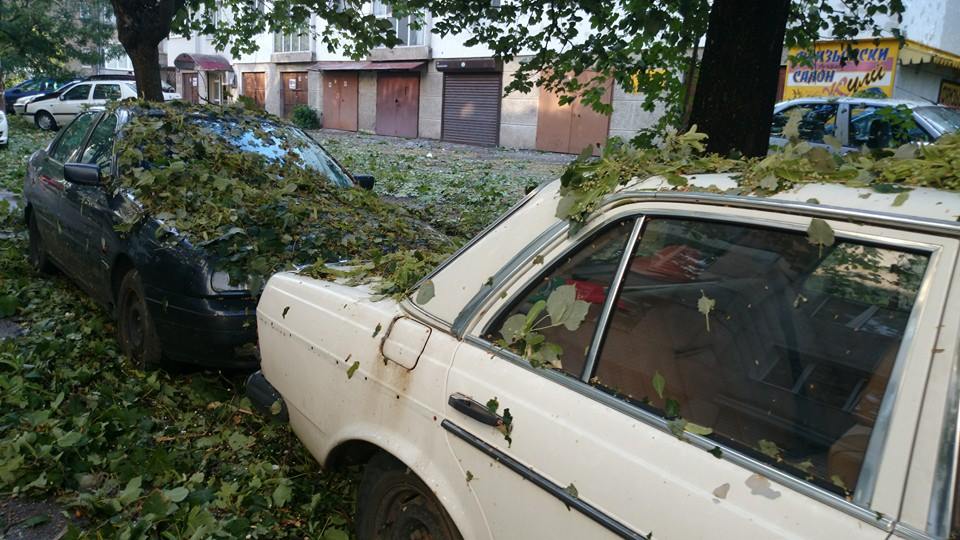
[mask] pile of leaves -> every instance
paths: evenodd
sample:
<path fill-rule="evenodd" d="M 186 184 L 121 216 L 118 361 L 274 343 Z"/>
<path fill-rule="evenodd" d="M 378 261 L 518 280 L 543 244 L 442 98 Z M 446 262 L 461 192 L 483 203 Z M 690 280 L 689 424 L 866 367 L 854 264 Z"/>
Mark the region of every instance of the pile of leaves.
<path fill-rule="evenodd" d="M 64 510 L 72 523 L 64 538 L 314 538 L 334 540 L 348 539 L 358 477 L 356 471 L 323 472 L 285 424 L 273 424 L 254 414 L 243 392 L 243 374 L 141 372 L 121 355 L 110 316 L 62 276 L 41 276 L 31 271 L 27 261 L 26 233 L 21 211 L 0 203 L 0 501 L 47 500 Z M 0 154 L 1 190 L 20 191 L 25 158 L 51 137 L 12 117 L 9 150 Z M 55 516 L 39 513 L 26 516 L 21 528 L 56 522 Z M 0 523 L 0 536 L 15 523 Z"/>
<path fill-rule="evenodd" d="M 733 194 L 750 194 L 766 196 L 810 183 L 838 183 L 853 187 L 871 188 L 879 192 L 900 192 L 896 204 L 903 204 L 913 187 L 928 187 L 949 190 L 960 190 L 960 133 L 946 135 L 930 145 L 905 144 L 895 149 L 862 150 L 841 154 L 838 140 L 830 138 L 835 150 L 799 141 L 799 116 L 794 115 L 782 131 L 791 142 L 762 159 L 730 158 L 704 153 L 706 135 L 696 131 L 695 125 L 686 133 L 668 133 L 661 148 L 639 148 L 611 142 L 598 160 L 582 154 L 561 176 L 561 198 L 556 215 L 569 220 L 575 226 L 581 225 L 606 196 L 622 185 L 654 176 L 663 176 L 671 188 L 679 190 L 695 189 L 703 191 L 703 187 L 691 188 L 683 175 L 706 173 L 734 173 L 739 186 L 726 192 Z"/>
<path fill-rule="evenodd" d="M 168 238 L 184 239 L 194 246 L 201 246 L 215 261 L 216 267 L 229 273 L 233 282 L 250 281 L 254 288 L 273 272 L 319 261 L 373 260 L 395 251 L 447 252 L 453 247 L 449 239 L 401 207 L 383 200 L 374 193 L 355 187 L 345 187 L 307 164 L 302 152 L 305 137 L 266 113 L 237 107 L 217 107 L 176 102 L 163 104 L 133 104 L 133 118 L 124 128 L 117 144 L 119 177 L 113 189 L 131 192 L 144 209 L 125 224 L 126 230 L 141 225 L 148 216 L 159 220 Z"/>

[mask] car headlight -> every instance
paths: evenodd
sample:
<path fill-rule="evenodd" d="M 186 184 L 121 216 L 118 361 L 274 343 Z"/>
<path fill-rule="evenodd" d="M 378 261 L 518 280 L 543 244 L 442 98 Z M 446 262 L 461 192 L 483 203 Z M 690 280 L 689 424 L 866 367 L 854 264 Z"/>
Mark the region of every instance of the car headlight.
<path fill-rule="evenodd" d="M 224 271 L 217 271 L 212 274 L 210 283 L 213 290 L 219 292 L 241 292 L 250 290 L 249 280 L 245 280 L 242 282 L 231 284 L 230 275 Z"/>

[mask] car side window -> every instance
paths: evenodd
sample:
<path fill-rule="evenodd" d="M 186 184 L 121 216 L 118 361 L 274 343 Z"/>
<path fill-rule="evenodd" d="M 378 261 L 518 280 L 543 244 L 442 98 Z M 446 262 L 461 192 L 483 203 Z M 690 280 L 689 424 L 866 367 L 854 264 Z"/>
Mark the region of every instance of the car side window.
<path fill-rule="evenodd" d="M 80 162 L 94 164 L 98 164 L 102 167 L 109 165 L 112 159 L 112 152 L 116 129 L 118 120 L 115 114 L 109 114 L 102 119 L 92 132 L 88 143 L 81 157 Z"/>
<path fill-rule="evenodd" d="M 931 137 L 914 121 L 911 111 L 888 106 L 882 107 L 867 105 L 855 105 L 850 107 L 849 134 L 851 146 L 875 149 L 895 147 L 912 142 L 929 142 Z"/>
<path fill-rule="evenodd" d="M 491 323 L 484 334 L 485 339 L 510 349 L 540 365 L 557 369 L 575 378 L 580 378 L 585 364 L 586 354 L 592 340 L 600 313 L 635 221 L 631 219 L 616 223 L 595 235 L 545 271 L 520 297 Z M 511 318 L 515 321 L 530 319 L 530 323 L 521 336 L 512 330 Z M 554 317 L 558 312 L 559 306 L 565 306 L 569 315 L 565 321 L 557 321 Z"/>
<path fill-rule="evenodd" d="M 68 101 L 85 100 L 89 97 L 90 85 L 78 85 L 65 92 L 63 100 Z"/>
<path fill-rule="evenodd" d="M 824 143 L 825 135 L 836 136 L 836 122 L 838 106 L 834 103 L 826 103 L 822 104 L 810 104 L 800 105 L 788 108 L 774 114 L 771 129 L 771 137 L 784 137 L 783 130 L 789 120 L 792 111 L 799 111 L 802 116 L 799 127 L 799 138 L 804 141 L 819 143 Z"/>
<path fill-rule="evenodd" d="M 118 100 L 121 96 L 120 86 L 117 84 L 97 84 L 94 89 L 93 95 L 93 99 L 98 100 Z"/>
<path fill-rule="evenodd" d="M 595 386 L 634 405 L 664 417 L 677 432 L 692 423 L 713 440 L 846 497 L 855 491 L 870 437 L 928 261 L 928 255 L 899 249 L 838 240 L 829 248 L 810 244 L 806 233 L 727 223 L 669 218 L 648 218 L 616 299 L 591 381 Z"/>
<path fill-rule="evenodd" d="M 75 153 L 83 142 L 85 136 L 93 120 L 98 113 L 92 112 L 88 112 L 80 115 L 64 129 L 62 134 L 49 154 L 50 158 L 61 163 L 66 163 Z"/>

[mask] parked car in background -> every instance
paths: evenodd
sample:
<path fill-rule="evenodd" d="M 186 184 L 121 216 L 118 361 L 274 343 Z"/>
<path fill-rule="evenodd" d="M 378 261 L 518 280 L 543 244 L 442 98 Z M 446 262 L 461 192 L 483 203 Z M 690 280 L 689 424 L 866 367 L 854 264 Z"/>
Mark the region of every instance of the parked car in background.
<path fill-rule="evenodd" d="M 12 104 L 12 109 L 13 113 L 22 115 L 24 113 L 27 103 L 58 92 L 67 87 L 79 81 L 81 79 L 73 79 L 62 83 L 58 83 L 53 87 L 42 92 L 22 96 L 16 99 Z"/>
<path fill-rule="evenodd" d="M 957 406 L 960 384 L 956 374 L 960 304 L 957 258 L 960 253 L 960 193 L 917 187 L 905 201 L 864 188 L 810 184 L 768 197 L 719 195 L 738 184 L 727 174 L 690 176 L 686 192 L 655 191 L 666 182 L 661 177 L 635 182 L 608 196 L 581 228 L 556 218 L 560 181 L 543 186 L 438 268 L 405 301 L 380 300 L 367 288 L 285 272 L 270 278 L 257 308 L 262 371 L 249 378 L 248 393 L 259 408 L 288 420 L 303 443 L 324 467 L 365 464 L 356 520 L 358 538 L 704 538 L 945 538 L 957 529 Z"/>
<path fill-rule="evenodd" d="M 132 75 L 93 75 L 83 79 L 87 81 L 115 80 L 127 81 L 135 86 L 135 77 Z M 162 93 L 165 101 L 168 101 L 181 99 L 181 97 L 174 87 L 165 81 L 161 80 Z"/>
<path fill-rule="evenodd" d="M 778 103 L 775 107 L 770 139 L 770 146 L 783 146 L 788 142 L 782 131 L 793 111 L 799 111 L 802 115 L 799 127 L 800 139 L 814 145 L 819 145 L 830 148 L 839 144 L 841 152 L 847 152 L 865 147 L 871 149 L 895 147 L 908 143 L 930 143 L 948 133 L 960 131 L 960 112 L 938 105 L 917 101 L 888 99 L 846 98 L 802 98 Z"/>
<path fill-rule="evenodd" d="M 81 81 L 61 91 L 31 101 L 25 105 L 24 115 L 32 118 L 37 127 L 44 130 L 55 130 L 67 123 L 87 108 L 105 105 L 108 101 L 112 101 L 136 97 L 136 91 L 132 84 L 126 81 L 118 80 L 100 80 L 93 82 Z"/>
<path fill-rule="evenodd" d="M 26 97 L 47 93 L 63 85 L 54 79 L 46 77 L 39 77 L 26 80 L 17 85 L 4 90 L 4 98 L 6 106 L 5 112 L 10 113 L 14 112 L 13 105 L 19 99 Z"/>
<path fill-rule="evenodd" d="M 143 210 L 137 200 L 127 190 L 107 191 L 106 179 L 124 174 L 116 164 L 114 143 L 135 114 L 121 107 L 114 111 L 84 111 L 66 125 L 47 147 L 30 157 L 23 192 L 25 217 L 29 235 L 29 254 L 32 265 L 42 271 L 59 268 L 97 301 L 115 310 L 122 348 L 132 358 L 146 364 L 157 364 L 163 359 L 217 366 L 256 366 L 257 359 L 249 349 L 238 353 L 238 348 L 255 343 L 255 296 L 246 283 L 232 283 L 226 272 L 213 270 L 215 260 L 203 247 L 174 232 L 161 239 L 157 232 L 165 230 L 158 218 L 148 215 L 129 232 L 121 233 L 117 228 L 126 218 Z M 354 179 L 315 141 L 293 126 L 269 123 L 273 145 L 251 144 L 249 135 L 224 141 L 238 153 L 255 153 L 274 161 L 285 155 L 287 147 L 295 147 L 306 157 L 304 166 L 317 172 L 317 178 L 348 190 L 355 186 Z M 215 119 L 202 118 L 205 129 L 229 131 Z M 95 92 L 97 86 L 110 82 L 82 83 L 74 88 L 94 88 L 82 92 Z"/>

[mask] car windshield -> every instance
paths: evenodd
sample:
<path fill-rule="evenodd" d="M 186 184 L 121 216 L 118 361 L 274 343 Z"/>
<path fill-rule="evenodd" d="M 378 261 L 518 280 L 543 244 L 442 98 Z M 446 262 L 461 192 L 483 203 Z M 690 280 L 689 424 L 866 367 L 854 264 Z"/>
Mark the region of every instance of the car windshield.
<path fill-rule="evenodd" d="M 914 109 L 914 114 L 926 121 L 936 130 L 938 137 L 943 135 L 960 131 L 960 112 L 943 107 L 937 106 L 927 106 Z"/>
<path fill-rule="evenodd" d="M 353 185 L 351 178 L 329 154 L 314 140 L 298 129 L 291 126 L 280 125 L 265 121 L 261 123 L 261 127 L 269 136 L 269 142 L 251 131 L 231 129 L 234 124 L 198 118 L 199 123 L 227 140 L 241 151 L 256 153 L 271 161 L 279 162 L 287 155 L 288 149 L 299 157 L 304 166 L 322 174 L 332 183 L 340 187 L 349 187 Z"/>

